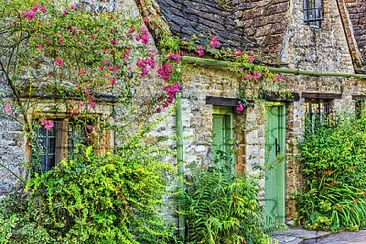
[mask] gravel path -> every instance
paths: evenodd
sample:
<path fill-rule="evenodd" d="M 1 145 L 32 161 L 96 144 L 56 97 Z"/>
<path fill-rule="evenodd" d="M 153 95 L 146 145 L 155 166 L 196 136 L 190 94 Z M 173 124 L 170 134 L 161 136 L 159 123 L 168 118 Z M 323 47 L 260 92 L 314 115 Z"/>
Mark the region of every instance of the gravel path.
<path fill-rule="evenodd" d="M 366 229 L 358 232 L 344 232 L 335 234 L 330 232 L 314 231 L 310 231 L 302 229 L 291 228 L 291 229 L 284 231 L 276 232 L 273 237 L 278 240 L 279 244 L 315 244 L 313 243 L 322 244 L 366 244 Z"/>

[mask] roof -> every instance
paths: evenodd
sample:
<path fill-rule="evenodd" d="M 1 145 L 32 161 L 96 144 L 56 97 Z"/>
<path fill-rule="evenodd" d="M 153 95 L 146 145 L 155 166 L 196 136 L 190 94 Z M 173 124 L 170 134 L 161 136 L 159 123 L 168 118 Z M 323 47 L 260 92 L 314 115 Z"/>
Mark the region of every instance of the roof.
<path fill-rule="evenodd" d="M 247 1 L 235 0 L 192 0 L 188 1 L 184 0 L 156 0 L 163 16 L 166 20 L 173 34 L 184 39 L 190 39 L 192 35 L 218 36 L 219 41 L 225 47 L 243 50 L 258 50 L 264 53 L 277 56 L 287 27 L 287 19 L 286 17 L 289 6 L 289 0 L 251 0 Z"/>
<path fill-rule="evenodd" d="M 351 21 L 353 29 L 353 33 L 359 50 L 360 51 L 363 65 L 366 65 L 366 1 L 362 0 L 345 0 L 347 9 L 349 13 L 349 17 Z"/>

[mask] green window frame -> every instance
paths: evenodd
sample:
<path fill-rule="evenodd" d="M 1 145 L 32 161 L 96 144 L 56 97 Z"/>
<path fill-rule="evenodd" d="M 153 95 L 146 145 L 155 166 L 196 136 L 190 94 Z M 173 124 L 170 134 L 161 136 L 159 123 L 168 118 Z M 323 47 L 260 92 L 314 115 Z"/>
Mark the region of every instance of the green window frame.
<path fill-rule="evenodd" d="M 231 170 L 234 170 L 234 163 L 233 140 L 234 135 L 233 130 L 233 109 L 230 107 L 221 107 L 215 106 L 213 109 L 212 132 L 213 132 L 212 137 L 212 146 L 213 152 L 212 157 L 214 165 L 221 168 L 225 167 Z"/>

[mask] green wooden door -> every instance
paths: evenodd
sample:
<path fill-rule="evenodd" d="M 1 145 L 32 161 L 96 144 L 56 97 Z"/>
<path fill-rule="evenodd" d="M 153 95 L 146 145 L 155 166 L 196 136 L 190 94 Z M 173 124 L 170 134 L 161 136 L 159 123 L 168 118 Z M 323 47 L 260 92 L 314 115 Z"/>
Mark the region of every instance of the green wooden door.
<path fill-rule="evenodd" d="M 286 150 L 285 133 L 285 106 L 280 103 L 270 103 L 266 105 L 265 124 L 265 196 L 265 208 L 267 223 L 268 224 L 274 220 L 284 223 L 285 219 L 285 210 L 286 188 L 285 154 Z"/>
<path fill-rule="evenodd" d="M 212 125 L 213 131 L 212 147 L 213 149 L 213 159 L 215 166 L 222 167 L 226 167 L 230 169 L 234 169 L 233 162 L 234 162 L 233 157 L 233 152 L 232 148 L 233 144 L 233 139 L 232 118 L 233 116 L 231 108 L 219 107 L 215 107 L 214 109 Z"/>

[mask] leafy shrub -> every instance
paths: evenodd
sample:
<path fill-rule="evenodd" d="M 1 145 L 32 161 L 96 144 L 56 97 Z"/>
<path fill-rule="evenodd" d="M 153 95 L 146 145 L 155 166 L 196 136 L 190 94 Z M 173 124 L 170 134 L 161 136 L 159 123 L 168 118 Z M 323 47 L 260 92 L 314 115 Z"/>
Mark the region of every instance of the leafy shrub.
<path fill-rule="evenodd" d="M 257 199 L 259 187 L 255 181 L 244 176 L 235 176 L 231 173 L 226 172 L 217 168 L 212 168 L 205 170 L 195 168 L 192 172 L 192 179 L 187 185 L 186 190 L 181 199 L 182 209 L 185 215 L 187 226 L 187 241 L 194 243 L 244 243 L 245 239 L 250 243 L 271 243 L 270 238 L 263 233 L 263 210 Z"/>
<path fill-rule="evenodd" d="M 301 159 L 302 169 L 302 175 L 306 184 L 305 188 L 298 198 L 298 207 L 300 215 L 299 221 L 307 228 L 318 230 L 357 230 L 362 226 L 366 226 L 366 163 L 366 117 L 356 120 L 346 120 L 333 126 L 324 126 L 319 128 L 312 134 L 308 134 L 301 146 L 302 155 Z"/>
<path fill-rule="evenodd" d="M 3 199 L 1 203 L 0 218 L 0 243 L 51 243 L 55 242 L 122 243 L 169 243 L 174 231 L 159 218 L 158 209 L 162 203 L 162 197 L 166 192 L 166 186 L 165 173 L 172 171 L 171 167 L 159 161 L 163 150 L 137 144 L 131 144 L 120 149 L 116 155 L 108 153 L 104 156 L 94 156 L 91 147 L 87 149 L 85 155 L 79 156 L 77 160 L 63 161 L 59 166 L 44 174 L 35 176 L 29 183 L 30 194 L 21 202 L 16 201 L 14 197 Z"/>

